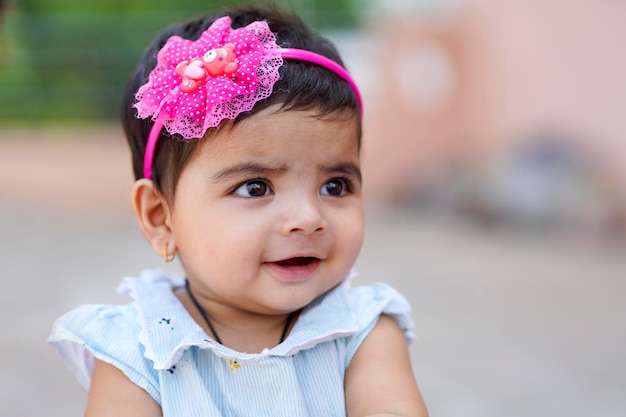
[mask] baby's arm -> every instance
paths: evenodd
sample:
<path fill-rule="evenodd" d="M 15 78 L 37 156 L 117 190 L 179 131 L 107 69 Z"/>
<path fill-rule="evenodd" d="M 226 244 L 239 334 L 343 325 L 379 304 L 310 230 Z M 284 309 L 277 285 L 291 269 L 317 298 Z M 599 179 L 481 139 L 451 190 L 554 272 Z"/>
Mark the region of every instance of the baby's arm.
<path fill-rule="evenodd" d="M 412 371 L 408 347 L 403 333 L 395 320 L 389 316 L 381 315 L 375 327 L 365 339 L 353 357 L 346 371 L 345 380 L 345 392 L 347 413 L 348 417 L 385 416 L 426 417 L 427 413 L 426 408 Z"/>
<path fill-rule="evenodd" d="M 122 371 L 112 365 L 96 359 L 91 382 L 85 417 L 162 417 L 162 412 L 160 407 L 146 391 L 129 380 Z"/>

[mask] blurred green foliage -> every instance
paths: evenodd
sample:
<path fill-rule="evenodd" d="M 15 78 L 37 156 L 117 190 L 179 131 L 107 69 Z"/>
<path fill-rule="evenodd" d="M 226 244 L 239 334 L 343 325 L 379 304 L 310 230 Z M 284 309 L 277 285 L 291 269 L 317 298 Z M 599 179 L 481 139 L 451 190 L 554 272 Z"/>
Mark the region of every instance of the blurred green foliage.
<path fill-rule="evenodd" d="M 1 21 L 0 36 L 0 124 L 60 121 L 97 121 L 117 118 L 121 92 L 142 51 L 156 34 L 169 25 L 202 14 L 218 11 L 227 6 L 248 3 L 244 1 L 190 0 L 23 0 L 9 2 Z M 356 16 L 350 0 L 293 0 L 273 3 L 294 8 L 310 25 L 318 30 L 353 27 L 356 23 Z M 268 3 L 256 1 L 255 4 Z"/>

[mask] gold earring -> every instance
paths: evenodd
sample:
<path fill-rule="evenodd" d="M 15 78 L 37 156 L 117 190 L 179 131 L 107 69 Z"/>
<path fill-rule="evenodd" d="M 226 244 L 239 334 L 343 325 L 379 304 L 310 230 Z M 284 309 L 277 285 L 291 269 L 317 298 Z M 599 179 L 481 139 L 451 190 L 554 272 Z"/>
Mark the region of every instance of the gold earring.
<path fill-rule="evenodd" d="M 163 252 L 163 256 L 165 263 L 167 263 L 172 262 L 175 258 L 175 253 L 171 255 L 168 254 L 168 243 L 166 242 L 164 246 Z"/>

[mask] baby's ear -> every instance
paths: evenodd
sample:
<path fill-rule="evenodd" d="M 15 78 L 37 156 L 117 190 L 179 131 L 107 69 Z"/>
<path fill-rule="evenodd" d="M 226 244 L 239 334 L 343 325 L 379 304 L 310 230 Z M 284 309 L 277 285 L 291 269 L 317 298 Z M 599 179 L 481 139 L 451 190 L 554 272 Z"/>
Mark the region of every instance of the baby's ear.
<path fill-rule="evenodd" d="M 131 203 L 141 231 L 142 233 L 153 249 L 159 256 L 163 255 L 163 251 L 166 244 L 169 246 L 168 252 L 171 254 L 177 252 L 171 231 L 171 222 L 170 209 L 167 201 L 155 187 L 152 180 L 145 179 L 141 179 L 136 181 L 131 193 Z"/>

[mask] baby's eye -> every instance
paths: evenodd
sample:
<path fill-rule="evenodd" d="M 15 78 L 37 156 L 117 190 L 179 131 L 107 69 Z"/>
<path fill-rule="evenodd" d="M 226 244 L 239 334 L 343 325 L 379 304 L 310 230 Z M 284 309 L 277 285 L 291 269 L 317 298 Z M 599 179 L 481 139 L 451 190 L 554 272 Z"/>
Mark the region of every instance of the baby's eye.
<path fill-rule="evenodd" d="M 249 180 L 239 186 L 235 189 L 234 193 L 239 196 L 249 198 L 256 198 L 266 196 L 271 193 L 271 188 L 265 181 L 261 180 Z"/>
<path fill-rule="evenodd" d="M 347 183 L 344 179 L 339 178 L 335 178 L 330 180 L 323 185 L 320 190 L 321 195 L 332 196 L 341 196 L 345 194 L 349 191 L 349 187 Z"/>

